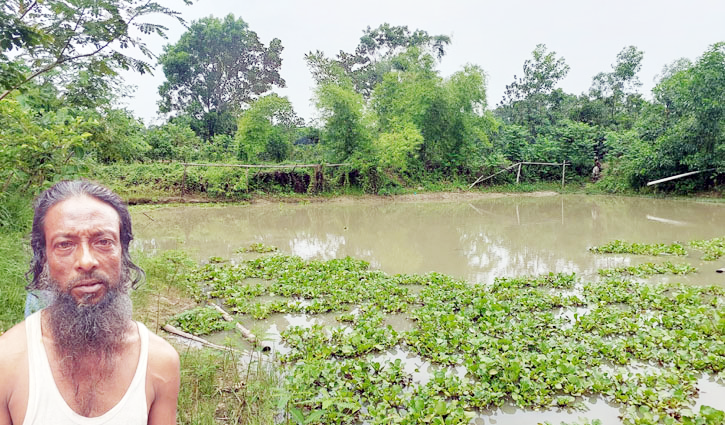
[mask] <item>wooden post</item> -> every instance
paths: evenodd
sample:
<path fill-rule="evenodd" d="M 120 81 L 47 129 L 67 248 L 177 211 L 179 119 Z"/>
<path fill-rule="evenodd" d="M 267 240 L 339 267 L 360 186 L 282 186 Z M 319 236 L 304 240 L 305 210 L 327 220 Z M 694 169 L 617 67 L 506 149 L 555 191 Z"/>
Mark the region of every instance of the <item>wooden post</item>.
<path fill-rule="evenodd" d="M 516 180 L 516 184 L 518 185 L 520 181 L 520 177 L 522 165 L 523 164 L 519 163 L 518 168 Z"/>
<path fill-rule="evenodd" d="M 324 162 L 320 164 L 320 170 L 319 168 L 320 173 L 319 177 L 317 180 L 318 188 L 317 192 L 322 192 L 324 189 L 325 180 L 324 175 L 325 166 Z"/>
<path fill-rule="evenodd" d="M 184 168 L 182 182 L 182 188 L 181 195 L 183 199 L 185 192 L 185 184 L 187 176 L 187 165 L 188 164 L 184 163 Z"/>
<path fill-rule="evenodd" d="M 562 189 L 563 191 L 565 181 L 565 177 L 566 161 L 564 161 L 562 165 L 563 165 L 562 170 L 562 179 L 561 183 Z"/>

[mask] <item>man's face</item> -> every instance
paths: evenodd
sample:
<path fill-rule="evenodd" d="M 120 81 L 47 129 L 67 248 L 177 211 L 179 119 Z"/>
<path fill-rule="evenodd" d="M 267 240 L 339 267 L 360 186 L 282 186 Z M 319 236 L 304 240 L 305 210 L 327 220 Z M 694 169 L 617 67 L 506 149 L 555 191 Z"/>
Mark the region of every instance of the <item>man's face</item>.
<path fill-rule="evenodd" d="M 78 196 L 58 203 L 49 209 L 45 218 L 44 225 L 48 270 L 51 282 L 57 282 L 60 291 L 69 293 L 80 304 L 94 304 L 101 300 L 108 291 L 108 285 L 117 285 L 120 281 L 122 258 L 122 249 L 120 239 L 120 219 L 118 213 L 109 205 L 92 197 Z"/>

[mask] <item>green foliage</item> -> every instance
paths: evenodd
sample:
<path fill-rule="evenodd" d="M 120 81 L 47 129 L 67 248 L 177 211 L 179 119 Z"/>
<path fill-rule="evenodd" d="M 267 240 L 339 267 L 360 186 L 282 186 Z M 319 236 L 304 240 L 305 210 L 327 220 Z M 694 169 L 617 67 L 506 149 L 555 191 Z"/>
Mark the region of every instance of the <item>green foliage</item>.
<path fill-rule="evenodd" d="M 0 101 L 0 139 L 4 140 L 0 147 L 0 179 L 3 183 L 3 193 L 10 187 L 22 184 L 25 190 L 31 187 L 35 189 L 59 177 L 68 177 L 77 176 L 85 170 L 83 158 L 87 148 L 87 141 L 92 135 L 84 130 L 87 122 L 80 118 L 73 117 L 68 109 L 63 108 L 56 111 L 49 111 L 40 116 L 33 111 L 21 105 L 20 99 L 10 97 Z"/>
<path fill-rule="evenodd" d="M 716 260 L 725 255 L 725 237 L 721 238 L 715 238 L 708 240 L 696 240 L 690 241 L 689 245 L 694 248 L 704 251 L 703 260 L 710 261 Z"/>
<path fill-rule="evenodd" d="M 240 111 L 245 103 L 275 86 L 284 87 L 285 83 L 279 74 L 282 46 L 279 39 L 272 39 L 268 48 L 260 42 L 256 33 L 250 30 L 247 23 L 229 14 L 223 19 L 208 17 L 192 23 L 176 44 L 166 46 L 159 60 L 167 80 L 159 89 L 162 100 L 160 106 L 163 112 L 182 112 L 192 116 L 199 124 L 196 133 L 207 141 L 217 134 L 233 135 L 234 111 Z"/>
<path fill-rule="evenodd" d="M 167 250 L 157 255 L 146 257 L 142 257 L 139 263 L 140 267 L 145 271 L 149 288 L 142 288 L 148 291 L 158 290 L 161 288 L 175 288 L 180 289 L 183 294 L 194 296 L 200 295 L 200 290 L 194 281 L 188 276 L 187 271 L 193 268 L 195 264 L 193 260 L 185 252 L 176 250 Z"/>
<path fill-rule="evenodd" d="M 682 60 L 666 71 L 664 77 L 654 89 L 655 105 L 643 109 L 643 115 L 637 126 L 643 141 L 633 144 L 623 157 L 622 173 L 632 187 L 639 188 L 645 186 L 646 182 L 691 171 L 710 170 L 698 175 L 658 185 L 658 190 L 675 190 L 681 192 L 690 192 L 696 189 L 705 189 L 714 185 L 725 166 L 725 129 L 721 124 L 725 118 L 725 44 L 717 43 L 712 46 L 693 64 Z"/>
<path fill-rule="evenodd" d="M 619 253 L 657 256 L 660 255 L 670 255 L 683 256 L 687 254 L 683 245 L 679 243 L 665 244 L 660 243 L 656 244 L 646 244 L 634 242 L 632 243 L 620 240 L 616 240 L 601 246 L 588 248 L 592 252 L 600 254 Z"/>
<path fill-rule="evenodd" d="M 145 140 L 143 124 L 128 111 L 116 109 L 108 109 L 100 112 L 92 111 L 86 111 L 82 115 L 86 118 L 81 130 L 91 135 L 86 140 L 95 159 L 102 163 L 121 162 L 131 162 L 142 158 L 151 147 Z"/>
<path fill-rule="evenodd" d="M 181 120 L 179 122 L 172 121 L 162 125 L 150 127 L 146 132 L 146 138 L 151 149 L 146 153 L 146 157 L 156 160 L 172 160 L 191 161 L 195 156 L 195 152 L 201 142 L 189 125 Z M 211 146 L 216 146 L 216 140 L 208 145 Z"/>
<path fill-rule="evenodd" d="M 289 100 L 285 97 L 279 97 L 276 93 L 261 97 L 253 102 L 250 107 L 241 116 L 238 123 L 238 128 L 235 138 L 239 146 L 238 158 L 249 163 L 256 163 L 261 159 L 271 160 L 277 162 L 281 162 L 289 157 L 292 142 L 296 136 L 296 128 L 303 123 L 296 115 Z"/>
<path fill-rule="evenodd" d="M 695 268 L 688 264 L 674 264 L 670 262 L 665 262 L 661 264 L 649 263 L 640 264 L 635 266 L 628 266 L 604 269 L 598 270 L 598 274 L 602 276 L 609 277 L 625 275 L 630 275 L 640 277 L 648 277 L 657 274 L 664 274 L 669 273 L 679 275 L 689 274 L 697 271 Z"/>
<path fill-rule="evenodd" d="M 641 84 L 636 74 L 640 71 L 644 53 L 633 46 L 628 46 L 618 53 L 616 64 L 612 65 L 612 72 L 600 72 L 594 77 L 589 95 L 595 103 L 599 103 L 601 107 L 598 114 L 591 119 L 594 123 L 611 128 L 631 128 L 642 97 L 634 92 Z"/>
<path fill-rule="evenodd" d="M 275 252 L 279 250 L 276 246 L 272 246 L 266 245 L 262 243 L 254 243 L 248 247 L 237 250 L 240 252 L 247 252 L 266 253 Z"/>
<path fill-rule="evenodd" d="M 355 91 L 367 99 L 371 96 L 376 86 L 383 81 L 385 74 L 396 68 L 396 56 L 410 48 L 414 48 L 440 60 L 445 55 L 445 47 L 451 42 L 450 37 L 443 35 L 430 36 L 426 31 L 420 30 L 410 31 L 407 26 L 391 26 L 387 22 L 374 29 L 366 28 L 354 53 L 340 52 L 335 60 L 326 58 L 321 51 L 307 53 L 305 57 L 313 76 L 319 86 L 330 84 L 337 85 L 345 83 L 350 83 Z"/>
<path fill-rule="evenodd" d="M 417 158 L 418 149 L 423 142 L 423 137 L 417 127 L 413 124 L 408 122 L 398 124 L 396 123 L 391 123 L 391 131 L 380 134 L 373 144 L 375 155 L 378 160 L 378 166 L 382 169 L 405 173 Z"/>
<path fill-rule="evenodd" d="M 207 289 L 203 293 L 251 316 L 264 317 L 273 312 L 313 314 L 340 310 L 342 326 L 290 327 L 281 334 L 290 351 L 283 356 L 284 392 L 277 405 L 288 421 L 307 424 L 338 423 L 469 423 L 476 409 L 494 410 L 508 401 L 525 410 L 576 406 L 578 398 L 595 396 L 619 405 L 623 423 L 718 423 L 723 412 L 705 405 L 697 414 L 692 411 L 700 373 L 721 374 L 725 369 L 722 355 L 725 321 L 720 312 L 725 302 L 725 291 L 717 286 L 699 287 L 676 284 L 655 284 L 615 279 L 584 283 L 573 273 L 496 279 L 489 285 L 475 285 L 440 274 L 390 276 L 370 269 L 366 262 L 349 258 L 324 261 L 304 261 L 298 257 L 267 255 L 237 265 L 225 262 L 197 267 L 188 274 Z M 415 382 L 400 360 L 379 359 L 392 347 L 399 347 L 437 365 L 426 383 Z M 414 322 L 411 329 L 400 333 L 385 324 L 385 312 L 401 313 Z M 467 371 L 464 377 L 443 368 L 454 365 Z M 255 298 L 274 294 L 277 300 L 255 303 Z M 664 264 L 665 268 L 678 273 L 686 268 Z M 577 423 L 596 424 L 598 420 L 582 419 Z"/>
<path fill-rule="evenodd" d="M 224 320 L 222 313 L 212 307 L 198 307 L 191 310 L 187 310 L 172 317 L 169 321 L 170 324 L 185 332 L 197 335 L 203 335 L 218 331 L 230 329 L 232 325 Z"/>
<path fill-rule="evenodd" d="M 27 243 L 23 237 L 23 233 L 16 231 L 7 232 L 4 225 L 0 229 L 0 332 L 5 331 L 15 324 L 20 322 L 23 317 L 26 293 L 25 288 L 26 281 L 24 275 L 28 268 L 30 256 L 27 248 Z"/>
<path fill-rule="evenodd" d="M 364 116 L 364 104 L 362 96 L 354 92 L 351 88 L 332 84 L 328 84 L 317 87 L 317 105 L 322 113 L 322 118 L 325 125 L 321 138 L 321 142 L 333 162 L 344 162 L 355 156 L 363 158 L 368 157 L 371 143 L 369 131 L 366 125 L 366 120 Z"/>
<path fill-rule="evenodd" d="M 4 63 L 0 69 L 0 86 L 8 90 L 0 95 L 0 101 L 15 89 L 35 78 L 57 68 L 66 68 L 70 74 L 78 70 L 94 68 L 107 75 L 113 74 L 120 69 L 130 69 L 142 73 L 150 71 L 151 65 L 125 53 L 124 49 L 132 46 L 148 58 L 154 57 L 142 37 L 154 33 L 164 38 L 167 28 L 162 25 L 142 20 L 154 16 L 154 21 L 161 15 L 176 17 L 183 23 L 176 12 L 153 2 L 143 4 L 133 0 L 81 0 L 70 3 L 62 0 L 51 0 L 32 2 L 11 0 L 3 3 L 0 12 L 0 62 Z M 22 66 L 17 62 L 8 62 L 4 52 L 15 50 L 29 58 Z"/>
<path fill-rule="evenodd" d="M 561 96 L 560 90 L 555 90 L 556 84 L 567 75 L 570 68 L 565 62 L 564 58 L 556 58 L 556 52 L 548 52 L 545 44 L 538 44 L 532 53 L 533 58 L 525 61 L 523 67 L 523 76 L 518 78 L 514 77 L 515 81 L 506 87 L 505 93 L 497 112 L 503 119 L 505 123 L 525 126 L 532 137 L 556 122 L 556 118 L 554 114 L 555 107 Z"/>
<path fill-rule="evenodd" d="M 237 358 L 233 352 L 216 353 L 206 349 L 196 350 L 187 348 L 180 354 L 181 368 L 181 381 L 178 411 L 178 423 L 184 425 L 213 425 L 224 422 L 258 425 L 274 423 L 284 396 L 279 391 L 281 378 L 273 361 L 259 357 Z"/>
<path fill-rule="evenodd" d="M 386 74 L 381 84 L 377 86 L 373 94 L 372 103 L 382 132 L 377 143 L 379 155 L 384 159 L 383 168 L 409 168 L 403 160 L 410 157 L 411 140 L 416 141 L 415 130 L 424 138 L 416 153 L 423 167 L 429 170 L 436 170 L 446 175 L 454 175 L 476 166 L 485 148 L 490 147 L 488 136 L 497 126 L 492 117 L 484 112 L 486 104 L 484 72 L 479 68 L 470 65 L 443 81 L 433 69 L 433 58 L 415 49 L 411 49 L 395 57 L 395 70 Z"/>

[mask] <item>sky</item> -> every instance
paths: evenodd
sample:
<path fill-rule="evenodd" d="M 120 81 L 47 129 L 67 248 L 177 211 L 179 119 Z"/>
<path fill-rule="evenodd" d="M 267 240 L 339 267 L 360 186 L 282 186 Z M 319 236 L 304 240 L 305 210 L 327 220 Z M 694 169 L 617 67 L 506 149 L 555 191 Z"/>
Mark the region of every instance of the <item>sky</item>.
<path fill-rule="evenodd" d="M 313 99 L 314 82 L 304 59 L 305 53 L 320 50 L 331 58 L 340 51 L 353 52 L 367 26 L 375 28 L 384 23 L 427 31 L 430 35 L 447 35 L 453 39 L 437 68 L 444 78 L 470 64 L 479 65 L 487 73 L 487 104 L 493 109 L 501 100 L 506 86 L 522 73 L 523 64 L 537 45 L 542 43 L 570 66 L 569 75 L 558 84 L 565 92 L 577 95 L 588 92 L 595 74 L 611 71 L 617 55 L 623 48 L 632 45 L 645 53 L 638 76 L 642 84 L 640 92 L 648 98 L 663 67 L 682 57 L 695 61 L 714 43 L 725 40 L 725 0 L 509 0 L 505 1 L 471 0 L 367 0 L 363 1 L 327 0 L 197 0 L 189 7 L 180 0 L 157 0 L 162 4 L 180 12 L 187 24 L 208 16 L 222 18 L 231 13 L 244 20 L 266 46 L 274 38 L 279 38 L 283 44 L 281 75 L 286 80 L 286 88 L 273 90 L 291 101 L 297 114 L 309 122 L 317 117 Z M 126 100 L 125 105 L 148 125 L 163 122 L 157 115 L 158 88 L 165 80 L 161 66 L 157 66 L 153 76 L 130 73 L 122 73 L 126 87 L 136 88 L 134 97 Z M 147 37 L 147 46 L 157 55 L 162 53 L 163 45 L 177 42 L 185 30 L 181 24 L 165 18 L 157 21 L 169 27 L 167 39 Z"/>

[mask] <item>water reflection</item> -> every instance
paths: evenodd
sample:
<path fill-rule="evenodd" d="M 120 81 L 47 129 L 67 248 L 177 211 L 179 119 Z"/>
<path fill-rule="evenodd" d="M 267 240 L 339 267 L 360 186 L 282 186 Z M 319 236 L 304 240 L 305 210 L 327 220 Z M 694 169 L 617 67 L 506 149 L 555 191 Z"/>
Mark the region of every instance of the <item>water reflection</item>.
<path fill-rule="evenodd" d="M 211 256 L 234 257 L 237 249 L 258 242 L 279 247 L 283 253 L 298 255 L 306 259 L 327 259 L 351 256 L 369 261 L 372 267 L 391 273 L 423 273 L 434 271 L 476 282 L 488 283 L 498 276 L 530 275 L 551 272 L 572 272 L 592 276 L 597 269 L 653 261 L 651 257 L 594 255 L 587 248 L 617 239 L 647 243 L 668 243 L 722 237 L 725 232 L 725 205 L 684 201 L 576 195 L 537 197 L 521 195 L 457 201 L 397 202 L 393 201 L 333 202 L 307 205 L 277 204 L 208 207 L 186 206 L 154 209 L 139 207 L 132 210 L 136 234 L 135 249 L 150 251 L 183 248 L 202 262 Z M 690 263 L 702 271 L 698 275 L 674 278 L 686 283 L 725 285 L 725 277 L 714 272 L 722 262 L 701 262 L 699 252 L 693 251 L 689 257 L 671 260 Z"/>

